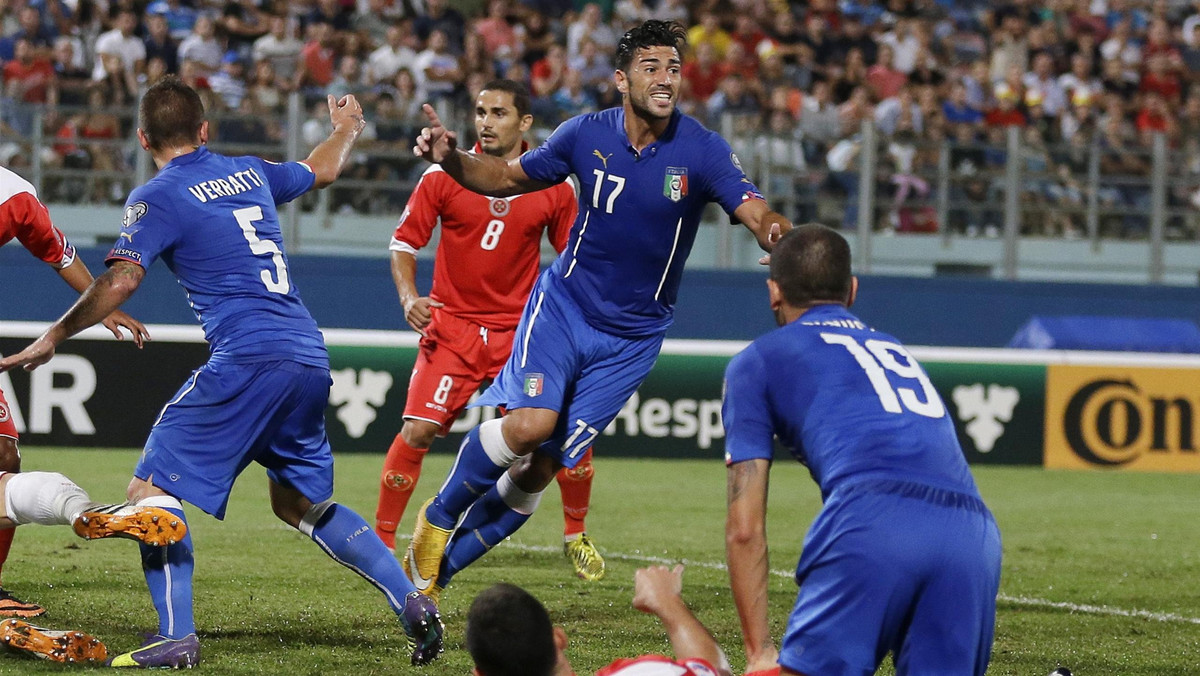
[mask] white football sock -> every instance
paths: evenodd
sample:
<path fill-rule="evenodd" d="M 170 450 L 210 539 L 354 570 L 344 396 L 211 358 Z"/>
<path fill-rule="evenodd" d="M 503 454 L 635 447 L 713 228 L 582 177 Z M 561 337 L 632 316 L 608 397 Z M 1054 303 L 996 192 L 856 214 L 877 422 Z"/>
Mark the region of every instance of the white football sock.
<path fill-rule="evenodd" d="M 5 507 L 8 518 L 18 524 L 35 523 L 43 525 L 70 525 L 88 505 L 92 504 L 88 495 L 84 490 L 62 474 L 54 472 L 27 472 L 14 474 L 7 484 L 5 491 Z"/>

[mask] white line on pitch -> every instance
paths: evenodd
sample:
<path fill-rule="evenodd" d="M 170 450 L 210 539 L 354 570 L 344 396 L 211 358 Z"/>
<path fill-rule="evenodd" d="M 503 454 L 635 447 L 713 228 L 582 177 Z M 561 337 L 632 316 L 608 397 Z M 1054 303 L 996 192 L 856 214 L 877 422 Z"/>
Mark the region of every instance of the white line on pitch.
<path fill-rule="evenodd" d="M 1015 596 L 1001 594 L 996 598 L 1000 602 L 1023 607 L 1058 609 L 1080 614 L 1137 618 L 1161 622 L 1176 622 L 1192 624 L 1200 624 L 1200 618 L 1170 613 L 1156 612 L 1136 609 L 1130 610 L 1103 605 L 1078 604 L 1067 602 L 1059 602 L 1025 596 Z M 604 552 L 605 558 L 642 563 L 665 564 L 683 563 L 687 566 L 723 571 L 728 569 L 725 564 L 708 561 L 700 561 L 635 554 Z M 511 548 L 530 552 L 560 554 L 561 548 L 539 545 L 528 545 L 509 541 L 505 546 Z M 790 579 L 795 575 L 793 570 L 770 570 L 771 575 Z M 410 537 L 401 535 L 396 539 L 408 539 Z"/>

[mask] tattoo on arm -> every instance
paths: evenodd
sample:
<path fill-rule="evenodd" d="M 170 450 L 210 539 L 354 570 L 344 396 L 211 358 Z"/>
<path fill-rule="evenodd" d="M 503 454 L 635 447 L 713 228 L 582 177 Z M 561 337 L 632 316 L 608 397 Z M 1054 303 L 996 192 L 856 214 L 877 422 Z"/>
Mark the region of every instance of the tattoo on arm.
<path fill-rule="evenodd" d="M 730 466 L 728 473 L 727 489 L 728 501 L 731 504 L 742 498 L 750 487 L 758 483 L 762 475 L 770 465 L 757 461 L 738 462 Z"/>

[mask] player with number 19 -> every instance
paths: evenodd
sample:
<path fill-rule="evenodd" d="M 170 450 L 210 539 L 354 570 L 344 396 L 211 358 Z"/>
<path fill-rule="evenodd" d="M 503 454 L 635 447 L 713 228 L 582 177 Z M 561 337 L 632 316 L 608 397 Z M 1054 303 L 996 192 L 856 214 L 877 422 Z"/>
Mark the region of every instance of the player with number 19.
<path fill-rule="evenodd" d="M 166 405 L 153 426 L 126 495 L 132 504 L 165 508 L 185 522 L 181 500 L 221 519 L 235 478 L 253 461 L 267 468 L 272 508 L 278 517 L 314 540 L 326 553 L 376 586 L 397 614 L 410 641 L 413 663 L 431 662 L 441 651 L 442 624 L 433 602 L 416 591 L 391 554 L 359 514 L 333 501 L 333 459 L 323 420 L 331 382 L 327 353 L 318 326 L 302 303 L 288 269 L 276 206 L 336 180 L 366 122 L 354 96 L 327 99 L 333 131 L 304 161 L 278 164 L 253 157 L 227 157 L 207 150 L 208 126 L 198 94 L 177 78 L 166 78 L 148 89 L 140 104 L 138 138 L 160 169 L 156 176 L 130 194 L 119 239 L 107 258 L 110 267 L 65 315 L 23 352 L 0 362 L 0 368 L 35 367 L 51 359 L 56 345 L 110 313 L 137 289 L 151 264 L 160 257 L 176 276 L 201 324 L 213 353 Z M 159 619 L 158 631 L 143 647 L 112 659 L 113 667 L 190 667 L 200 659 L 192 607 L 193 552 L 190 534 L 182 541 L 158 550 L 142 547 L 143 570 Z"/>
<path fill-rule="evenodd" d="M 999 531 L 972 478 L 947 409 L 921 366 L 895 338 L 870 328 L 847 310 L 856 297 L 857 281 L 851 274 L 849 244 L 835 231 L 822 225 L 803 225 L 784 236 L 772 251 L 768 284 L 770 304 L 781 327 L 761 337 L 732 359 L 727 369 L 723 416 L 728 474 L 727 557 L 734 597 L 741 619 L 749 672 L 782 667 L 785 674 L 873 674 L 889 651 L 893 652 L 897 674 L 984 674 L 992 646 L 1001 555 Z M 778 651 L 773 645 L 768 624 L 766 516 L 768 477 L 776 439 L 809 468 L 825 503 L 806 536 L 795 578 L 801 588 Z"/>

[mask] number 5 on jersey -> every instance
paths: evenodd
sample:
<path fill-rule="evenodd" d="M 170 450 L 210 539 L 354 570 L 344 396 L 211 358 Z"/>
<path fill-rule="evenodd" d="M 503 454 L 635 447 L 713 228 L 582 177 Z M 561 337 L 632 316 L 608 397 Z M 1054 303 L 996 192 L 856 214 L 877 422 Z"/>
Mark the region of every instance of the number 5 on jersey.
<path fill-rule="evenodd" d="M 254 224 L 264 218 L 261 207 L 253 206 L 235 210 L 233 214 L 240 226 L 253 254 L 257 256 L 271 256 L 275 271 L 275 278 L 272 277 L 270 270 L 261 270 L 260 277 L 269 292 L 284 294 L 289 293 L 290 285 L 286 264 L 282 252 L 274 241 L 260 239 Z"/>
<path fill-rule="evenodd" d="M 903 346 L 889 341 L 867 340 L 862 346 L 851 336 L 841 334 L 821 333 L 821 337 L 827 344 L 843 346 L 855 359 L 867 376 L 885 411 L 892 413 L 902 413 L 904 409 L 929 418 L 942 418 L 946 412 L 944 405 L 928 377 Z M 902 378 L 915 380 L 920 384 L 924 397 L 924 402 L 912 388 L 899 387 L 893 388 L 885 371 L 890 371 Z M 897 355 L 904 359 L 904 364 L 897 360 Z"/>

